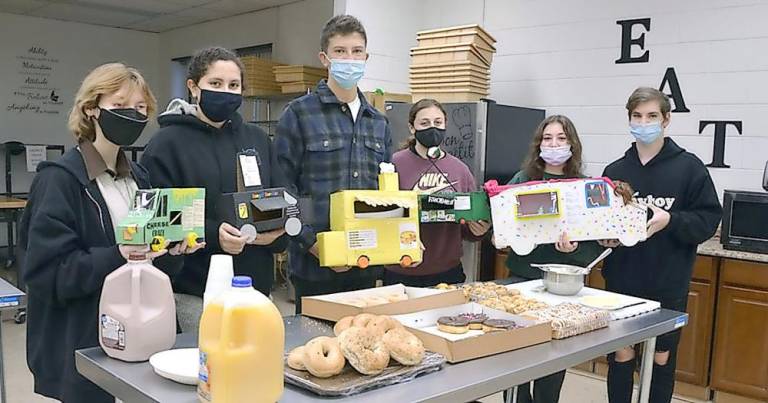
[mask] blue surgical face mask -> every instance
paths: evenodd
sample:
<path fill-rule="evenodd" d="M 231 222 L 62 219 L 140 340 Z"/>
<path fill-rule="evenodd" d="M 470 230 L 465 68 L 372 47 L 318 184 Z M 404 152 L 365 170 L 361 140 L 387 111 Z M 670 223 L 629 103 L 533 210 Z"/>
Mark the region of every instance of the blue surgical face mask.
<path fill-rule="evenodd" d="M 550 165 L 557 166 L 561 165 L 565 163 L 571 158 L 572 154 L 570 145 L 564 145 L 566 146 L 552 147 L 548 147 L 540 146 L 540 156 L 546 163 Z"/>
<path fill-rule="evenodd" d="M 663 133 L 662 126 L 661 122 L 654 122 L 647 124 L 638 124 L 630 123 L 630 133 L 640 142 L 646 144 L 650 144 L 657 140 Z"/>
<path fill-rule="evenodd" d="M 344 89 L 350 89 L 354 88 L 363 76 L 365 69 L 365 61 L 360 60 L 340 59 L 331 59 L 330 74 L 337 83 Z"/>

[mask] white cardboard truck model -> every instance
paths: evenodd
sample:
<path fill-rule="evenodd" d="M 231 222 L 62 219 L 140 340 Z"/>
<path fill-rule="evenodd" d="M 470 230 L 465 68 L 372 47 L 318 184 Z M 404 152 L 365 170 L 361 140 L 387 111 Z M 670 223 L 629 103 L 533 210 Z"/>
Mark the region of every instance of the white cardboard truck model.
<path fill-rule="evenodd" d="M 633 201 L 625 204 L 624 199 L 614 193 L 615 185 L 607 178 L 582 178 L 576 179 L 530 182 L 513 185 L 500 186 L 496 181 L 490 181 L 484 185 L 489 195 L 496 248 L 511 247 L 517 255 L 527 255 L 539 244 L 555 243 L 563 232 L 567 233 L 571 241 L 579 241 L 609 239 L 618 239 L 623 245 L 632 246 L 646 238 L 647 207 Z"/>

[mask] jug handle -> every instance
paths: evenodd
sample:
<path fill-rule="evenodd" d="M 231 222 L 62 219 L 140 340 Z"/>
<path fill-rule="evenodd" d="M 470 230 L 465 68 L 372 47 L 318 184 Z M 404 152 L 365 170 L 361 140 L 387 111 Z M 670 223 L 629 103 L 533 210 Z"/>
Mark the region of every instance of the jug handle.
<path fill-rule="evenodd" d="M 139 267 L 132 267 L 131 278 L 132 285 L 131 294 L 131 304 L 134 306 L 140 305 L 141 285 L 141 271 Z"/>

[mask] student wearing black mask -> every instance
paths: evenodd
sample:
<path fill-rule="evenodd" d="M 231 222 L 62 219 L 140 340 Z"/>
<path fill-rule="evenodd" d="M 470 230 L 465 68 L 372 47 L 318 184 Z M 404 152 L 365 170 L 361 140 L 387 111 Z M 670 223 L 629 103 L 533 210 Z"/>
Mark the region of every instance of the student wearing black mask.
<path fill-rule="evenodd" d="M 283 186 L 284 182 L 276 163 L 270 140 L 265 133 L 256 126 L 245 122 L 237 111 L 242 101 L 244 67 L 237 55 L 226 48 L 212 47 L 197 52 L 188 63 L 187 86 L 193 103 L 177 99 L 171 101 L 166 111 L 159 116 L 160 129 L 148 144 L 140 162 L 148 169 L 153 184 L 162 187 L 204 187 L 206 191 L 206 204 L 205 219 L 207 248 L 199 253 L 186 257 L 181 271 L 173 283 L 175 292 L 201 297 L 205 287 L 211 254 L 226 253 L 234 256 L 235 275 L 250 275 L 256 289 L 266 295 L 270 293 L 273 276 L 273 253 L 284 250 L 286 242 L 283 229 L 261 233 L 252 239 L 221 219 L 216 209 L 216 203 L 222 194 L 237 191 L 237 154 L 241 153 L 256 154 L 261 185 L 267 187 Z"/>
<path fill-rule="evenodd" d="M 150 187 L 147 172 L 137 164 L 130 162 L 118 147 L 132 144 L 139 136 L 156 107 L 156 101 L 144 79 L 138 71 L 119 63 L 111 63 L 95 68 L 84 80 L 75 98 L 68 125 L 78 144 L 55 162 L 41 162 L 34 180 L 20 226 L 21 268 L 28 290 L 27 361 L 35 380 L 34 392 L 65 402 L 114 402 L 114 398 L 78 374 L 74 364 L 74 350 L 98 345 L 98 307 L 103 282 L 107 275 L 124 264 L 131 252 L 144 252 L 151 258 L 159 257 L 168 250 L 150 253 L 148 246 L 116 245 L 114 227 L 127 215 L 137 189 Z M 187 248 L 184 243 L 170 249 L 171 254 L 192 253 L 198 248 Z M 170 267 L 163 263 L 161 258 L 154 264 L 162 269 Z"/>

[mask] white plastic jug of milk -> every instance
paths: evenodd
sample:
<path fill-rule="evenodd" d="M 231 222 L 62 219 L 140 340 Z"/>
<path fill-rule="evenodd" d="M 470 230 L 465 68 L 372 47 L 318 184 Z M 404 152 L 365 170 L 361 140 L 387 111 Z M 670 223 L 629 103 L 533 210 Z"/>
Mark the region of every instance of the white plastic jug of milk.
<path fill-rule="evenodd" d="M 128 362 L 145 361 L 153 354 L 173 347 L 176 335 L 176 322 L 175 303 L 169 277 L 151 264 L 144 254 L 130 254 L 128 262 L 108 275 L 103 286 L 99 306 L 99 343 L 108 356 Z"/>
<path fill-rule="evenodd" d="M 230 290 L 233 277 L 234 277 L 233 264 L 233 259 L 231 255 L 215 254 L 211 256 L 205 290 L 203 297 L 203 307 L 207 306 L 214 298 Z"/>

